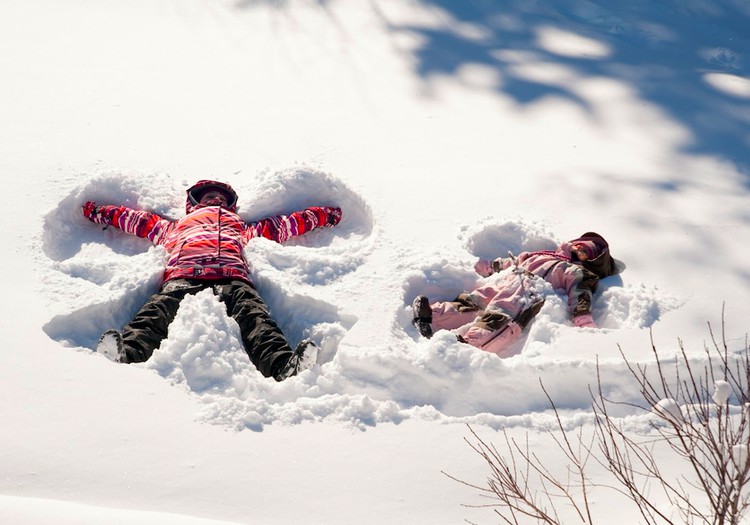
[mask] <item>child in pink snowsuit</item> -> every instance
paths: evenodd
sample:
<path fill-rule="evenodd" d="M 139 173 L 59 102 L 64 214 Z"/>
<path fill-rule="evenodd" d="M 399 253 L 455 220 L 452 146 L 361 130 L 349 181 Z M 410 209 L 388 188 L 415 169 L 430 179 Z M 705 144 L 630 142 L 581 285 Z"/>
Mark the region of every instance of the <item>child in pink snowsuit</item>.
<path fill-rule="evenodd" d="M 599 279 L 616 274 L 617 270 L 606 240 L 598 233 L 588 232 L 576 239 L 563 243 L 554 251 L 523 252 L 516 257 L 511 256 L 492 260 L 479 260 L 474 269 L 485 278 L 480 286 L 470 292 L 460 294 L 454 301 L 430 303 L 426 296 L 419 296 L 414 301 L 414 322 L 422 335 L 429 338 L 437 330 L 455 330 L 459 340 L 489 352 L 500 354 L 519 338 L 523 330 L 540 310 L 544 302 L 539 285 L 539 278 L 550 283 L 554 289 L 565 293 L 574 324 L 580 327 L 596 327 L 591 312 L 591 304 Z"/>

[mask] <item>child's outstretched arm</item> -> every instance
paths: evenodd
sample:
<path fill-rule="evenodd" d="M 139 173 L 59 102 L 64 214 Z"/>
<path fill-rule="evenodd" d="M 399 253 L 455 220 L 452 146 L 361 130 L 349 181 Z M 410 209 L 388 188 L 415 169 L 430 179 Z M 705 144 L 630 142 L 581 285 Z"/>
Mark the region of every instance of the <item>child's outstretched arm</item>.
<path fill-rule="evenodd" d="M 83 215 L 92 222 L 114 227 L 136 236 L 148 239 L 155 244 L 161 244 L 165 234 L 173 227 L 173 222 L 150 212 L 128 208 L 123 206 L 105 205 L 98 205 L 92 201 L 87 201 L 82 208 Z"/>
<path fill-rule="evenodd" d="M 596 328 L 591 311 L 593 295 L 596 291 L 599 278 L 594 273 L 580 267 L 581 277 L 576 284 L 575 288 L 569 293 L 569 299 L 571 304 L 573 321 L 576 326 L 583 328 Z"/>
<path fill-rule="evenodd" d="M 291 237 L 301 235 L 319 227 L 331 227 L 337 225 L 343 216 L 340 208 L 324 206 L 322 207 L 311 207 L 286 215 L 279 215 L 263 219 L 248 225 L 248 237 L 263 237 L 281 243 Z"/>

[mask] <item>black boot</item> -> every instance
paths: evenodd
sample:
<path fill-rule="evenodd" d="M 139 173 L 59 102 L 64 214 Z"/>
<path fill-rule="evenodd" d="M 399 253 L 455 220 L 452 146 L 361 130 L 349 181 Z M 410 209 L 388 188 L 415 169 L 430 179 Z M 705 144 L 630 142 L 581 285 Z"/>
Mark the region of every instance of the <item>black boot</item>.
<path fill-rule="evenodd" d="M 274 377 L 277 381 L 282 381 L 312 367 L 317 362 L 318 348 L 315 343 L 309 340 L 303 340 L 298 344 L 288 362 Z"/>
<path fill-rule="evenodd" d="M 103 355 L 114 362 L 127 363 L 127 358 L 125 353 L 122 335 L 117 330 L 109 329 L 104 332 L 100 338 L 95 351 Z"/>
<path fill-rule="evenodd" d="M 426 338 L 432 338 L 433 332 L 431 325 L 432 321 L 432 311 L 430 307 L 428 298 L 425 296 L 417 296 L 412 303 L 413 314 L 414 313 L 413 323 L 418 329 L 421 335 Z"/>

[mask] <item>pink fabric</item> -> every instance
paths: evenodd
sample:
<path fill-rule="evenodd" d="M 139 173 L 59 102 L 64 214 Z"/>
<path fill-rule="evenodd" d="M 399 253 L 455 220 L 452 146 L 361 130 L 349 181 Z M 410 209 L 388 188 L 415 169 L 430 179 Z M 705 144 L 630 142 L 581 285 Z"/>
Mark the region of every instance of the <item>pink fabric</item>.
<path fill-rule="evenodd" d="M 489 330 L 475 324 L 477 318 L 486 310 L 500 311 L 513 318 L 529 305 L 529 276 L 509 272 L 495 276 L 484 285 L 476 289 L 470 294 L 481 309 L 468 311 L 459 311 L 454 302 L 439 302 L 431 304 L 433 320 L 432 324 L 433 330 L 453 330 L 469 344 L 485 351 L 500 354 L 520 337 L 522 329 L 519 325 L 512 321 L 498 330 Z"/>
<path fill-rule="evenodd" d="M 482 276 L 485 277 L 491 276 L 493 272 L 492 261 L 488 260 L 480 260 L 475 264 L 474 268 L 477 273 Z"/>
<path fill-rule="evenodd" d="M 466 342 L 482 350 L 500 355 L 513 343 L 518 340 L 522 332 L 522 328 L 516 323 L 512 321 L 500 330 L 492 331 L 482 328 L 476 326 L 472 326 L 464 332 L 462 336 Z"/>
<path fill-rule="evenodd" d="M 557 252 L 522 252 L 517 259 L 520 267 L 544 279 L 551 284 L 554 289 L 565 293 L 568 298 L 568 304 L 571 310 L 576 306 L 580 292 L 576 288 L 583 278 L 583 273 L 581 267 L 570 262 L 570 255 L 569 246 L 565 242 Z M 508 262 L 504 268 L 511 266 L 513 262 Z"/>
<path fill-rule="evenodd" d="M 456 308 L 454 303 L 448 302 L 437 302 L 430 305 L 432 310 L 432 325 L 433 331 L 442 330 L 453 330 L 472 322 L 475 320 L 480 311 L 460 311 Z"/>
<path fill-rule="evenodd" d="M 590 328 L 596 328 L 596 325 L 591 314 L 586 314 L 574 317 L 573 322 L 578 327 L 585 328 L 583 327 Z"/>
<path fill-rule="evenodd" d="M 512 318 L 519 314 L 526 306 L 529 287 L 528 276 L 516 274 L 511 272 L 507 272 L 487 280 L 486 283 L 472 291 L 470 295 L 475 299 L 477 303 L 485 309 L 498 310 L 503 312 Z"/>
<path fill-rule="evenodd" d="M 592 260 L 597 257 L 600 253 L 599 247 L 592 241 L 577 240 L 572 242 L 572 244 L 578 246 L 578 248 L 585 252 L 589 260 Z"/>

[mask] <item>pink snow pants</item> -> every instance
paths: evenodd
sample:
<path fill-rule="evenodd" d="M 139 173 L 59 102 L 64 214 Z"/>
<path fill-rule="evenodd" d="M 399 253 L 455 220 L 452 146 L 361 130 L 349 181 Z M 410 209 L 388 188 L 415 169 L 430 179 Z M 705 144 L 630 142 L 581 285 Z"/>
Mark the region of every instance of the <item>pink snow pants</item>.
<path fill-rule="evenodd" d="M 469 296 L 478 305 L 478 309 L 468 309 L 459 302 L 436 302 L 431 304 L 432 314 L 432 327 L 434 331 L 443 330 L 452 330 L 469 344 L 485 351 L 497 354 L 502 356 L 506 349 L 520 337 L 523 329 L 513 320 L 521 311 L 530 306 L 530 302 L 527 278 L 513 273 L 509 273 L 490 280 L 485 284 L 472 291 Z M 507 322 L 501 322 L 502 317 L 507 315 Z"/>

